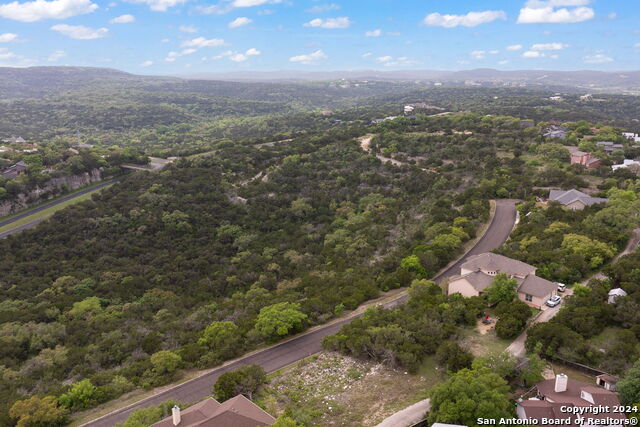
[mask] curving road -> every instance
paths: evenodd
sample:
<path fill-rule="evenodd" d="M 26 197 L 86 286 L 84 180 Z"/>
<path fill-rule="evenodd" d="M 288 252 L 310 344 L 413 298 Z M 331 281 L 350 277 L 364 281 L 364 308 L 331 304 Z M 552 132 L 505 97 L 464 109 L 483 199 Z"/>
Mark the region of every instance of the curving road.
<path fill-rule="evenodd" d="M 162 391 L 152 396 L 113 412 L 83 425 L 94 427 L 112 427 L 118 422 L 126 420 L 132 412 L 138 409 L 160 404 L 161 402 L 171 399 L 187 403 L 194 403 L 210 395 L 213 384 L 221 374 L 248 364 L 256 364 L 261 366 L 268 372 L 272 372 L 318 352 L 322 350 L 322 341 L 324 337 L 337 333 L 341 327 L 361 315 L 361 310 L 357 315 L 325 325 L 321 325 L 303 334 L 294 337 L 274 346 L 259 350 L 217 368 L 213 369 L 194 379 Z M 480 240 L 464 255 L 455 263 L 439 274 L 433 280 L 441 281 L 454 274 L 458 274 L 460 266 L 467 257 L 495 249 L 502 245 L 508 238 L 514 226 L 516 218 L 515 201 L 509 200 L 497 200 L 494 216 L 487 230 Z M 407 298 L 406 294 L 402 294 L 396 298 L 382 305 L 392 307 L 405 302 Z"/>
<path fill-rule="evenodd" d="M 102 182 L 98 185 L 61 197 L 53 201 L 45 203 L 38 207 L 24 212 L 8 219 L 0 221 L 0 227 L 7 225 L 42 211 L 91 192 L 96 191 L 112 184 L 118 182 L 124 178 L 123 176 L 114 179 Z M 0 239 L 35 226 L 47 218 L 40 218 L 9 231 L 0 234 Z"/>

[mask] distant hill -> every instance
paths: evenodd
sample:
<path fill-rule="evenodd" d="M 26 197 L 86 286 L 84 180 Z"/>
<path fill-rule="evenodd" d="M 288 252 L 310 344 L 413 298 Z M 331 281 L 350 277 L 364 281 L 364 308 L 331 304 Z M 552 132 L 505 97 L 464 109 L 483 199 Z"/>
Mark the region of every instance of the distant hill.
<path fill-rule="evenodd" d="M 606 72 L 585 70 L 573 71 L 527 70 L 504 71 L 491 69 L 474 69 L 462 71 L 420 70 L 388 71 L 360 70 L 350 71 L 316 72 L 293 71 L 251 72 L 217 73 L 200 73 L 181 76 L 188 79 L 261 82 L 330 80 L 345 79 L 403 81 L 424 81 L 450 83 L 463 83 L 467 81 L 474 81 L 478 83 L 509 84 L 520 84 L 537 87 L 551 87 L 568 86 L 586 89 L 621 92 L 632 91 L 640 91 L 640 71 L 614 72 Z"/>

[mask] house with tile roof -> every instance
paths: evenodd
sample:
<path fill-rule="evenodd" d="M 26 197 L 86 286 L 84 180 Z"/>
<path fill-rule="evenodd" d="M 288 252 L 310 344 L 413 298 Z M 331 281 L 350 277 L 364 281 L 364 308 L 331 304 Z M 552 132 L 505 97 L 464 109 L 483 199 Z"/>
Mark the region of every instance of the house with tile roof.
<path fill-rule="evenodd" d="M 152 425 L 151 427 L 256 427 L 272 425 L 276 419 L 263 410 L 258 406 L 242 395 L 237 396 L 222 403 L 212 398 L 206 399 L 182 411 L 179 407 L 175 406 L 172 410 L 172 415 Z"/>
<path fill-rule="evenodd" d="M 556 284 L 535 275 L 536 268 L 526 263 L 493 253 L 485 253 L 468 258 L 461 266 L 461 271 L 460 275 L 450 277 L 448 285 L 448 295 L 458 293 L 466 297 L 481 296 L 484 292 L 493 282 L 497 274 L 505 274 L 510 278 L 516 280 L 518 285 L 516 291 L 519 299 L 527 304 L 536 308 L 541 308 L 550 297 L 556 294 L 557 290 Z"/>
<path fill-rule="evenodd" d="M 518 418 L 522 420 L 526 419 L 542 421 L 544 417 L 548 420 L 568 420 L 564 425 L 589 427 L 598 425 L 605 426 L 622 425 L 619 421 L 626 419 L 625 414 L 613 412 L 613 408 L 621 405 L 616 393 L 605 388 L 570 379 L 564 374 L 559 374 L 553 379 L 543 380 L 535 385 L 536 398 L 520 401 L 516 410 Z M 608 407 L 611 411 L 596 413 L 597 411 L 589 412 L 589 407 Z M 572 414 L 572 408 L 580 409 L 585 408 L 583 415 Z M 578 419 L 579 415 L 585 418 L 581 423 Z"/>
<path fill-rule="evenodd" d="M 567 147 L 570 153 L 570 164 L 578 164 L 583 166 L 588 169 L 593 169 L 597 168 L 602 165 L 602 160 L 596 157 L 591 153 L 581 151 L 576 147 Z"/>
<path fill-rule="evenodd" d="M 581 210 L 588 206 L 600 203 L 604 203 L 608 202 L 608 199 L 604 198 L 593 197 L 587 194 L 574 189 L 570 190 L 550 190 L 549 201 L 555 201 L 567 208 L 571 210 Z"/>

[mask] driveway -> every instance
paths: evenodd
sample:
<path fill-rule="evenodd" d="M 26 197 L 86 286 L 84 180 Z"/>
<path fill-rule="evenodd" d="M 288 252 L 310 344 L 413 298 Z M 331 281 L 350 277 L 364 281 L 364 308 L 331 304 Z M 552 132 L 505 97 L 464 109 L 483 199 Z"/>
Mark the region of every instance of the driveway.
<path fill-rule="evenodd" d="M 425 415 L 431 409 L 430 399 L 425 399 L 410 406 L 401 411 L 397 412 L 384 420 L 375 427 L 404 427 L 411 426 L 423 420 Z"/>

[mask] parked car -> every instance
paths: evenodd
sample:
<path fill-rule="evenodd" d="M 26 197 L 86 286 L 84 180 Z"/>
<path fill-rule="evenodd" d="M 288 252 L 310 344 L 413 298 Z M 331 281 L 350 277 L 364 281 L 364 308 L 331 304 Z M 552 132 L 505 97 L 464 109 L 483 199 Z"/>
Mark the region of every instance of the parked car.
<path fill-rule="evenodd" d="M 561 297 L 556 295 L 555 295 L 546 301 L 546 305 L 550 307 L 554 307 L 561 303 Z"/>
<path fill-rule="evenodd" d="M 564 292 L 566 289 L 566 285 L 562 283 L 557 282 L 556 281 L 557 287 L 558 292 Z"/>

